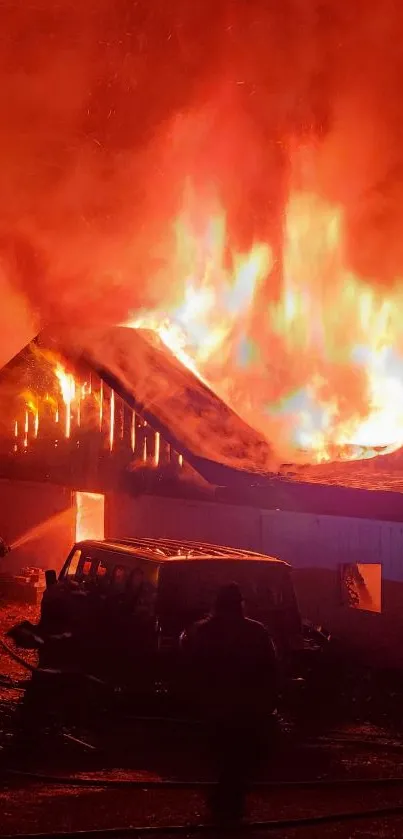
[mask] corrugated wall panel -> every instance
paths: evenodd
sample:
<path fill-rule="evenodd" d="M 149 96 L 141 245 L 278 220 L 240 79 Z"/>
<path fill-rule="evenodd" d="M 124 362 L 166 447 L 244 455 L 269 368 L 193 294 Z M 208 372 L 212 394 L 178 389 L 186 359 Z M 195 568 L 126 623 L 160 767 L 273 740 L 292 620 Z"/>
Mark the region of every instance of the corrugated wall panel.
<path fill-rule="evenodd" d="M 400 640 L 403 636 L 403 524 L 365 519 L 278 511 L 177 499 L 169 499 L 146 496 L 137 499 L 126 496 L 115 496 L 110 505 L 110 522 L 113 528 L 109 533 L 124 536 L 146 535 L 198 539 L 263 551 L 288 561 L 294 568 L 294 581 L 302 614 L 313 621 L 324 625 L 345 644 L 346 650 L 354 650 L 366 661 L 384 666 L 403 666 L 403 648 Z M 382 563 L 382 614 L 361 611 L 343 606 L 340 585 L 339 564 L 349 562 L 369 562 Z"/>
<path fill-rule="evenodd" d="M 382 562 L 384 579 L 403 581 L 403 524 L 356 518 L 329 516 L 269 510 L 259 510 L 255 508 L 152 496 L 133 497 L 113 494 L 108 501 L 109 535 L 144 535 L 191 538 L 263 551 L 281 557 L 297 568 L 335 568 L 342 562 Z"/>
<path fill-rule="evenodd" d="M 75 538 L 75 512 L 71 490 L 60 486 L 49 484 L 7 480 L 1 479 L 0 484 L 0 534 L 12 547 L 12 551 L 0 562 L 0 571 L 18 572 L 22 566 L 31 565 L 59 570 Z"/>
<path fill-rule="evenodd" d="M 130 536 L 134 535 L 173 538 L 195 539 L 238 547 L 261 550 L 261 518 L 259 510 L 248 508 L 204 502 L 190 501 L 152 496 L 144 496 L 137 498 L 122 495 L 111 497 L 108 502 L 108 531 L 110 535 Z"/>

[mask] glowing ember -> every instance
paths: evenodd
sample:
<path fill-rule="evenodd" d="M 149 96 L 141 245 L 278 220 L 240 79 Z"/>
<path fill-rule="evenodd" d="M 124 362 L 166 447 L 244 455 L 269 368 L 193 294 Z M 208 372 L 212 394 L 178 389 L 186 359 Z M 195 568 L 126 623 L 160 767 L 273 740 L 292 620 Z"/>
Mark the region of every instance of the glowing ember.
<path fill-rule="evenodd" d="M 28 444 L 29 419 L 28 410 L 25 411 L 24 433 L 24 443 L 23 441 L 24 448 L 27 448 Z"/>
<path fill-rule="evenodd" d="M 39 427 L 39 406 L 37 397 L 29 391 L 27 391 L 21 395 L 25 404 L 25 416 L 24 427 L 25 437 L 24 446 L 27 447 L 28 443 L 29 419 L 30 414 L 33 418 L 33 432 L 35 439 L 38 435 Z M 18 423 L 16 420 L 15 429 L 15 436 L 18 437 Z"/>
<path fill-rule="evenodd" d="M 100 381 L 99 392 L 94 392 L 92 380 L 81 382 L 71 373 L 67 372 L 60 359 L 51 352 L 34 348 L 33 352 L 42 360 L 46 361 L 50 366 L 55 378 L 55 393 L 34 393 L 27 391 L 20 394 L 24 407 L 24 419 L 15 419 L 14 426 L 14 435 L 17 439 L 21 428 L 24 433 L 23 444 L 26 449 L 29 445 L 29 430 L 32 429 L 33 439 L 39 436 L 40 416 L 46 417 L 45 427 L 52 417 L 55 424 L 59 423 L 60 416 L 64 417 L 64 439 L 70 439 L 73 431 L 80 429 L 83 420 L 82 407 L 89 398 L 91 405 L 90 413 L 93 417 L 94 406 L 98 406 L 99 418 L 99 430 L 102 431 L 103 415 L 103 385 Z M 114 422 L 111 431 L 111 440 L 114 433 Z M 59 441 L 55 441 L 56 447 Z"/>
<path fill-rule="evenodd" d="M 115 397 L 114 392 L 112 389 L 110 399 L 110 410 L 109 433 L 109 443 L 110 451 L 114 450 L 113 449 L 114 443 L 115 419 Z"/>
<path fill-rule="evenodd" d="M 179 303 L 170 307 L 163 303 L 157 311 L 144 312 L 127 326 L 152 328 L 183 363 L 195 372 L 251 424 L 263 432 L 278 449 L 279 457 L 314 461 L 363 458 L 391 451 L 403 445 L 403 341 L 399 314 L 402 310 L 403 293 L 396 291 L 391 297 L 354 275 L 347 263 L 343 211 L 309 192 L 292 192 L 285 211 L 282 252 L 275 261 L 282 278 L 280 287 L 272 280 L 273 252 L 268 244 L 255 244 L 247 254 L 232 253 L 229 259 L 225 214 L 215 215 L 201 228 L 183 215 L 175 227 L 175 250 L 166 287 L 174 282 Z"/>
<path fill-rule="evenodd" d="M 66 410 L 65 429 L 65 436 L 69 439 L 71 431 L 71 405 L 75 398 L 76 390 L 76 385 L 74 377 L 72 374 L 66 372 L 63 366 L 59 363 L 57 363 L 55 369 L 55 374 L 59 382 L 60 388 L 65 406 Z"/>
<path fill-rule="evenodd" d="M 131 423 L 131 447 L 133 452 L 135 451 L 136 439 L 136 415 L 134 411 L 132 412 Z"/>
<path fill-rule="evenodd" d="M 102 431 L 103 419 L 103 400 L 104 396 L 103 387 L 103 383 L 101 380 L 99 399 L 99 427 L 100 431 Z"/>
<path fill-rule="evenodd" d="M 82 433 L 100 434 L 110 453 L 114 454 L 117 438 L 123 450 L 127 443 L 128 450 L 139 460 L 148 461 L 157 468 L 160 464 L 160 434 L 150 427 L 148 432 L 149 438 L 137 435 L 136 412 L 127 412 L 121 399 L 116 402 L 115 392 L 108 388 L 108 417 L 104 410 L 104 386 L 101 379 L 95 389 L 91 378 L 83 382 L 67 371 L 59 358 L 50 351 L 39 350 L 36 354 L 48 363 L 54 375 L 55 394 L 44 392 L 40 394 L 26 391 L 18 395 L 24 405 L 19 417 L 14 420 L 13 427 L 14 441 L 13 450 L 16 454 L 20 451 L 27 451 L 39 433 L 40 422 L 44 430 L 44 436 L 48 435 L 50 429 L 49 421 L 55 423 L 55 434 L 51 439 L 54 447 L 59 449 L 60 441 L 57 437 L 59 414 L 64 420 L 64 439 L 80 447 L 82 442 Z M 148 426 L 143 419 L 140 424 L 145 430 Z M 155 442 L 152 448 L 151 438 Z M 62 408 L 59 413 L 59 402 Z M 151 451 L 155 452 L 151 458 Z"/>
<path fill-rule="evenodd" d="M 157 432 L 155 436 L 155 449 L 154 462 L 157 467 L 159 465 L 160 455 L 160 434 Z"/>

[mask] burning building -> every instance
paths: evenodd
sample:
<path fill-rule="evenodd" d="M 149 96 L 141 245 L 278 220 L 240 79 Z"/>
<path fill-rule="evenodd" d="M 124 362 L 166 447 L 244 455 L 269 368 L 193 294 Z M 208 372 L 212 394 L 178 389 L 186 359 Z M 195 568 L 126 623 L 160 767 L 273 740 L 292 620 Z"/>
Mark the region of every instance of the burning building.
<path fill-rule="evenodd" d="M 1 467 L 2 533 L 15 549 L 4 562 L 10 567 L 18 563 L 60 566 L 73 540 L 108 535 L 177 537 L 223 543 L 277 555 L 293 564 L 303 613 L 363 647 L 371 630 L 371 656 L 396 658 L 396 618 L 400 577 L 400 555 L 403 544 L 403 512 L 400 492 L 373 490 L 379 482 L 379 463 L 384 465 L 384 476 L 393 474 L 393 459 L 399 461 L 398 453 L 365 461 L 360 467 L 353 463 L 276 469 L 272 446 L 214 394 L 211 389 L 168 350 L 154 334 L 120 327 L 95 336 L 79 354 L 73 346 L 62 355 L 36 341 L 3 370 L 0 394 L 2 405 Z"/>
<path fill-rule="evenodd" d="M 7 537 L 12 542 L 40 524 L 41 516 L 28 517 L 42 495 L 43 519 L 51 519 L 70 506 L 71 492 L 104 495 L 107 530 L 205 538 L 276 553 L 301 568 L 301 594 L 308 614 L 354 635 L 357 613 L 346 602 L 382 604 L 361 614 L 367 638 L 378 620 L 393 639 L 396 594 L 402 581 L 400 464 L 403 430 L 401 183 L 401 97 L 403 16 L 399 4 L 320 2 L 174 2 L 152 12 L 150 3 L 120 4 L 99 0 L 72 7 L 61 0 L 53 10 L 40 3 L 4 6 L 4 74 L 0 92 L 7 117 L 0 128 L 3 153 L 0 252 L 0 364 L 6 363 L 22 346 L 47 327 L 51 338 L 7 366 L 2 380 L 0 454 L 4 488 L 1 524 L 5 532 L 17 515 L 17 496 L 24 491 L 24 517 Z M 358 596 L 369 574 L 344 570 L 353 565 L 382 565 L 382 599 Z M 341 599 L 343 579 L 357 596 Z"/>
<path fill-rule="evenodd" d="M 371 638 L 371 652 L 384 662 L 398 658 L 396 632 L 400 587 L 402 583 L 403 509 L 398 483 L 401 467 L 402 421 L 399 292 L 372 288 L 346 266 L 343 212 L 309 193 L 293 192 L 287 202 L 280 274 L 276 295 L 267 299 L 265 289 L 274 269 L 274 250 L 266 243 L 255 244 L 245 251 L 230 250 L 224 216 L 219 214 L 199 223 L 179 218 L 175 228 L 175 246 L 168 277 L 175 273 L 175 300 L 161 299 L 156 307 L 141 310 L 124 325 L 98 324 L 52 328 L 4 368 L 1 383 L 2 536 L 17 547 L 4 562 L 16 563 L 23 552 L 25 564 L 59 565 L 75 537 L 102 533 L 102 517 L 108 534 L 194 538 L 248 548 L 280 556 L 295 566 L 298 592 L 306 615 L 362 646 Z M 322 275 L 331 278 L 325 289 L 320 282 Z M 338 308 L 334 315 L 333 296 L 337 292 Z"/>

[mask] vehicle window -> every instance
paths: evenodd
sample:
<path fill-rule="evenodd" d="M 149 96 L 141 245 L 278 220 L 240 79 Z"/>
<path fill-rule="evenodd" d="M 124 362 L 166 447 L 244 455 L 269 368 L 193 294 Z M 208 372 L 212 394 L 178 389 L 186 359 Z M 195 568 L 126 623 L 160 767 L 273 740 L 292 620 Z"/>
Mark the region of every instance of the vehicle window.
<path fill-rule="evenodd" d="M 73 577 L 76 575 L 81 556 L 81 549 L 75 550 L 70 559 L 65 575 L 67 577 Z"/>
<path fill-rule="evenodd" d="M 135 594 L 144 586 L 145 579 L 143 569 L 137 565 L 131 572 L 128 579 L 128 590 Z"/>
<path fill-rule="evenodd" d="M 94 569 L 95 575 L 95 582 L 98 588 L 105 591 L 109 589 L 110 581 L 110 567 L 101 559 L 96 559 L 96 565 Z"/>
<path fill-rule="evenodd" d="M 121 565 L 117 565 L 113 570 L 112 577 L 112 587 L 119 591 L 123 591 L 126 587 L 127 575 L 127 568 Z"/>
<path fill-rule="evenodd" d="M 233 582 L 238 584 L 244 600 L 245 613 L 248 617 L 265 622 L 277 619 L 286 609 L 297 610 L 290 581 L 284 573 L 282 567 L 272 566 L 263 562 L 251 560 L 241 562 L 237 561 L 192 560 L 188 562 L 171 563 L 163 567 L 160 579 L 158 608 L 172 616 L 186 613 L 190 621 L 199 619 L 212 610 L 219 588 L 223 585 Z"/>
<path fill-rule="evenodd" d="M 280 580 L 271 581 L 269 585 L 262 581 L 260 581 L 256 584 L 251 580 L 250 585 L 246 592 L 248 599 L 257 604 L 261 607 L 267 609 L 274 609 L 283 608 L 285 601 L 285 592 Z"/>
<path fill-rule="evenodd" d="M 143 572 L 142 567 L 136 567 L 130 574 L 128 581 L 128 592 L 131 596 L 134 612 L 151 618 L 155 616 L 156 592 L 156 587 L 147 577 Z"/>
<path fill-rule="evenodd" d="M 108 573 L 108 569 L 105 563 L 101 560 L 100 560 L 97 565 L 96 574 L 97 578 L 104 578 L 106 577 Z"/>
<path fill-rule="evenodd" d="M 89 554 L 82 554 L 79 563 L 76 576 L 80 578 L 88 578 L 91 574 L 93 566 L 96 560 L 93 555 Z"/>
<path fill-rule="evenodd" d="M 130 578 L 137 580 L 141 577 L 144 581 L 154 585 L 156 584 L 158 575 L 158 563 L 149 561 L 136 557 L 135 560 L 135 567 L 132 566 L 132 571 Z"/>

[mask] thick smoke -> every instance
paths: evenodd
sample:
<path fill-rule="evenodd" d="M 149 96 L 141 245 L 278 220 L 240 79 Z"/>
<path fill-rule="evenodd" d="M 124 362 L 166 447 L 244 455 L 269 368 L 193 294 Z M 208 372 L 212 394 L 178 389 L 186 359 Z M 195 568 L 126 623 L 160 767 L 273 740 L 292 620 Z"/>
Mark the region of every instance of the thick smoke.
<path fill-rule="evenodd" d="M 400 226 L 401 209 L 403 106 L 401 99 L 403 12 L 394 0 L 358 0 L 344 5 L 335 0 L 251 0 L 243 5 L 229 0 L 175 0 L 171 3 L 121 0 L 63 0 L 20 3 L 2 2 L 0 17 L 2 35 L 0 97 L 2 118 L 0 127 L 1 169 L 0 251 L 6 276 L 23 292 L 45 321 L 96 318 L 114 320 L 125 315 L 128 307 L 143 306 L 159 292 L 146 282 L 164 258 L 164 238 L 187 177 L 218 183 L 236 236 L 272 238 L 281 218 L 282 197 L 287 187 L 287 157 L 290 144 L 308 138 L 316 143 L 315 185 L 347 208 L 353 260 L 364 274 L 386 280 L 399 273 L 402 265 Z"/>
<path fill-rule="evenodd" d="M 310 148 L 310 164 L 300 171 L 300 185 L 345 207 L 350 266 L 370 282 L 392 283 L 402 270 L 403 100 L 401 96 L 403 12 L 397 0 L 309 0 L 250 0 L 245 4 L 232 0 L 142 0 L 28 1 L 19 4 L 3 2 L 0 11 L 2 42 L 0 61 L 1 152 L 0 263 L 3 287 L 3 342 L 22 341 L 39 325 L 50 325 L 55 332 L 123 321 L 129 312 L 175 297 L 175 287 L 167 288 L 165 267 L 170 257 L 172 221 L 181 204 L 185 182 L 190 178 L 203 195 L 216 190 L 228 212 L 230 236 L 240 248 L 263 238 L 277 247 L 281 245 L 283 210 L 291 179 L 290 150 L 303 144 Z M 270 293 L 277 294 L 272 274 Z M 14 322 L 15 334 L 4 328 Z"/>

